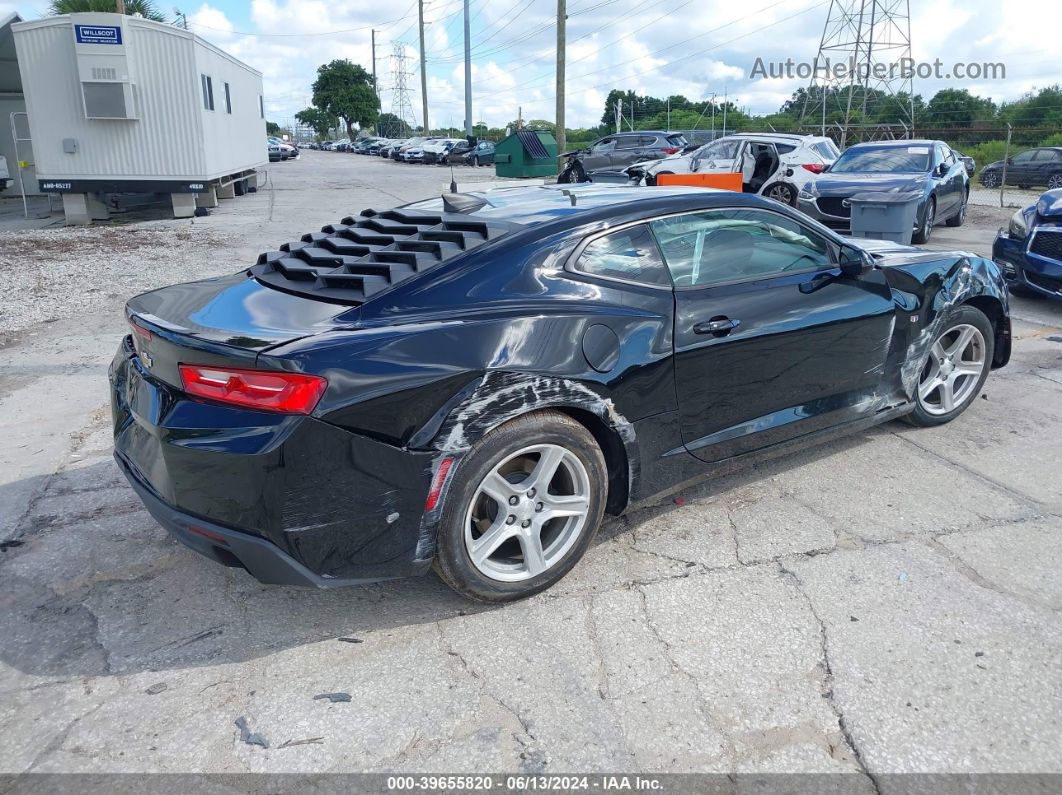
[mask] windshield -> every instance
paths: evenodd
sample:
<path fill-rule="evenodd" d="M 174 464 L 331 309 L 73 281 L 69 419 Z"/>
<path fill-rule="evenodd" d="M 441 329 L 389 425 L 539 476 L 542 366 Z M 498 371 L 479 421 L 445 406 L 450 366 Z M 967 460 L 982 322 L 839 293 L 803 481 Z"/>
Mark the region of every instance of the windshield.
<path fill-rule="evenodd" d="M 829 170 L 830 173 L 919 173 L 928 171 L 930 164 L 930 146 L 909 146 L 868 147 L 852 148 L 841 154 Z"/>

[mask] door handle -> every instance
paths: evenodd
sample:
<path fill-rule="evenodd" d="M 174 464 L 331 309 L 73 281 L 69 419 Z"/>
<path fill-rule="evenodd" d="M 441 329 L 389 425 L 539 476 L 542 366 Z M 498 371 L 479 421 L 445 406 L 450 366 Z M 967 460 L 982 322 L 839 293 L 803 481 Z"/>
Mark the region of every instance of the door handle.
<path fill-rule="evenodd" d="M 733 319 L 723 316 L 719 316 L 704 322 L 698 323 L 693 326 L 693 332 L 696 334 L 712 334 L 713 336 L 722 337 L 727 335 L 740 324 L 739 320 Z"/>

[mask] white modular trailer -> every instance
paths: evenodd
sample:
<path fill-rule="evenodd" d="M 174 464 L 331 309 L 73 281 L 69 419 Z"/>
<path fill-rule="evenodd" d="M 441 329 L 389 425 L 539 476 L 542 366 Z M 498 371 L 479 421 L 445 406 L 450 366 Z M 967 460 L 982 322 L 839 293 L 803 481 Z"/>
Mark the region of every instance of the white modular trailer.
<path fill-rule="evenodd" d="M 212 191 L 213 185 L 225 185 L 267 163 L 262 74 L 185 29 L 136 17 L 102 12 L 50 17 L 13 26 L 33 145 L 37 178 L 42 190 L 62 193 L 139 192 L 190 194 Z"/>

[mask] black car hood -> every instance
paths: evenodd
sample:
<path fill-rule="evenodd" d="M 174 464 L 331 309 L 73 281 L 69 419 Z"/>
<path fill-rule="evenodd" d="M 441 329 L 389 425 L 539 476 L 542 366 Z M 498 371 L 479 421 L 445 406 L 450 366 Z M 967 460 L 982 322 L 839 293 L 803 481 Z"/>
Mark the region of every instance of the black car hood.
<path fill-rule="evenodd" d="M 928 174 L 832 174 L 828 172 L 819 177 L 813 184 L 819 196 L 837 196 L 846 197 L 863 190 L 880 191 L 878 190 L 897 191 L 913 190 L 922 191 Z"/>

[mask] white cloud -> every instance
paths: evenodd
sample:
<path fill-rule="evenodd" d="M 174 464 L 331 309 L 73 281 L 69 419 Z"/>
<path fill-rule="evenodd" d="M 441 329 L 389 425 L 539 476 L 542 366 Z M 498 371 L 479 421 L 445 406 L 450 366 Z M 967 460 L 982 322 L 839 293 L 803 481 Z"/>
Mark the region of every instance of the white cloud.
<path fill-rule="evenodd" d="M 754 59 L 812 61 L 829 6 L 820 0 L 755 0 L 747 8 L 722 0 L 697 0 L 683 4 L 620 0 L 584 14 L 569 10 L 566 118 L 570 127 L 599 124 L 605 95 L 613 87 L 661 96 L 681 94 L 696 101 L 725 91 L 739 104 L 759 113 L 775 111 L 806 80 L 748 80 Z M 317 66 L 334 58 L 347 58 L 371 68 L 370 26 L 377 26 L 377 60 L 384 111 L 392 106 L 391 38 L 405 40 L 411 104 L 419 118 L 420 102 L 415 6 L 410 18 L 386 24 L 412 7 L 328 3 L 321 0 L 251 0 L 251 33 L 272 35 L 240 36 L 222 11 L 206 3 L 188 18 L 196 31 L 262 71 L 266 78 L 267 111 L 275 118 L 286 119 L 305 105 Z M 992 0 L 934 0 L 913 8 L 912 35 L 915 58 L 925 61 L 939 57 L 948 65 L 958 61 L 1001 61 L 1007 64 L 1007 80 L 954 83 L 1000 101 L 1057 80 L 1050 67 L 1057 53 L 1057 30 L 1062 21 L 1062 5 L 1023 0 L 1003 7 Z M 549 3 L 493 0 L 473 1 L 473 116 L 499 126 L 514 118 L 521 106 L 526 119 L 555 117 L 555 36 Z M 463 121 L 463 31 L 459 1 L 434 0 L 425 4 L 430 110 L 433 124 Z M 928 98 L 948 81 L 916 81 L 915 91 Z M 345 33 L 310 36 L 328 30 Z"/>

